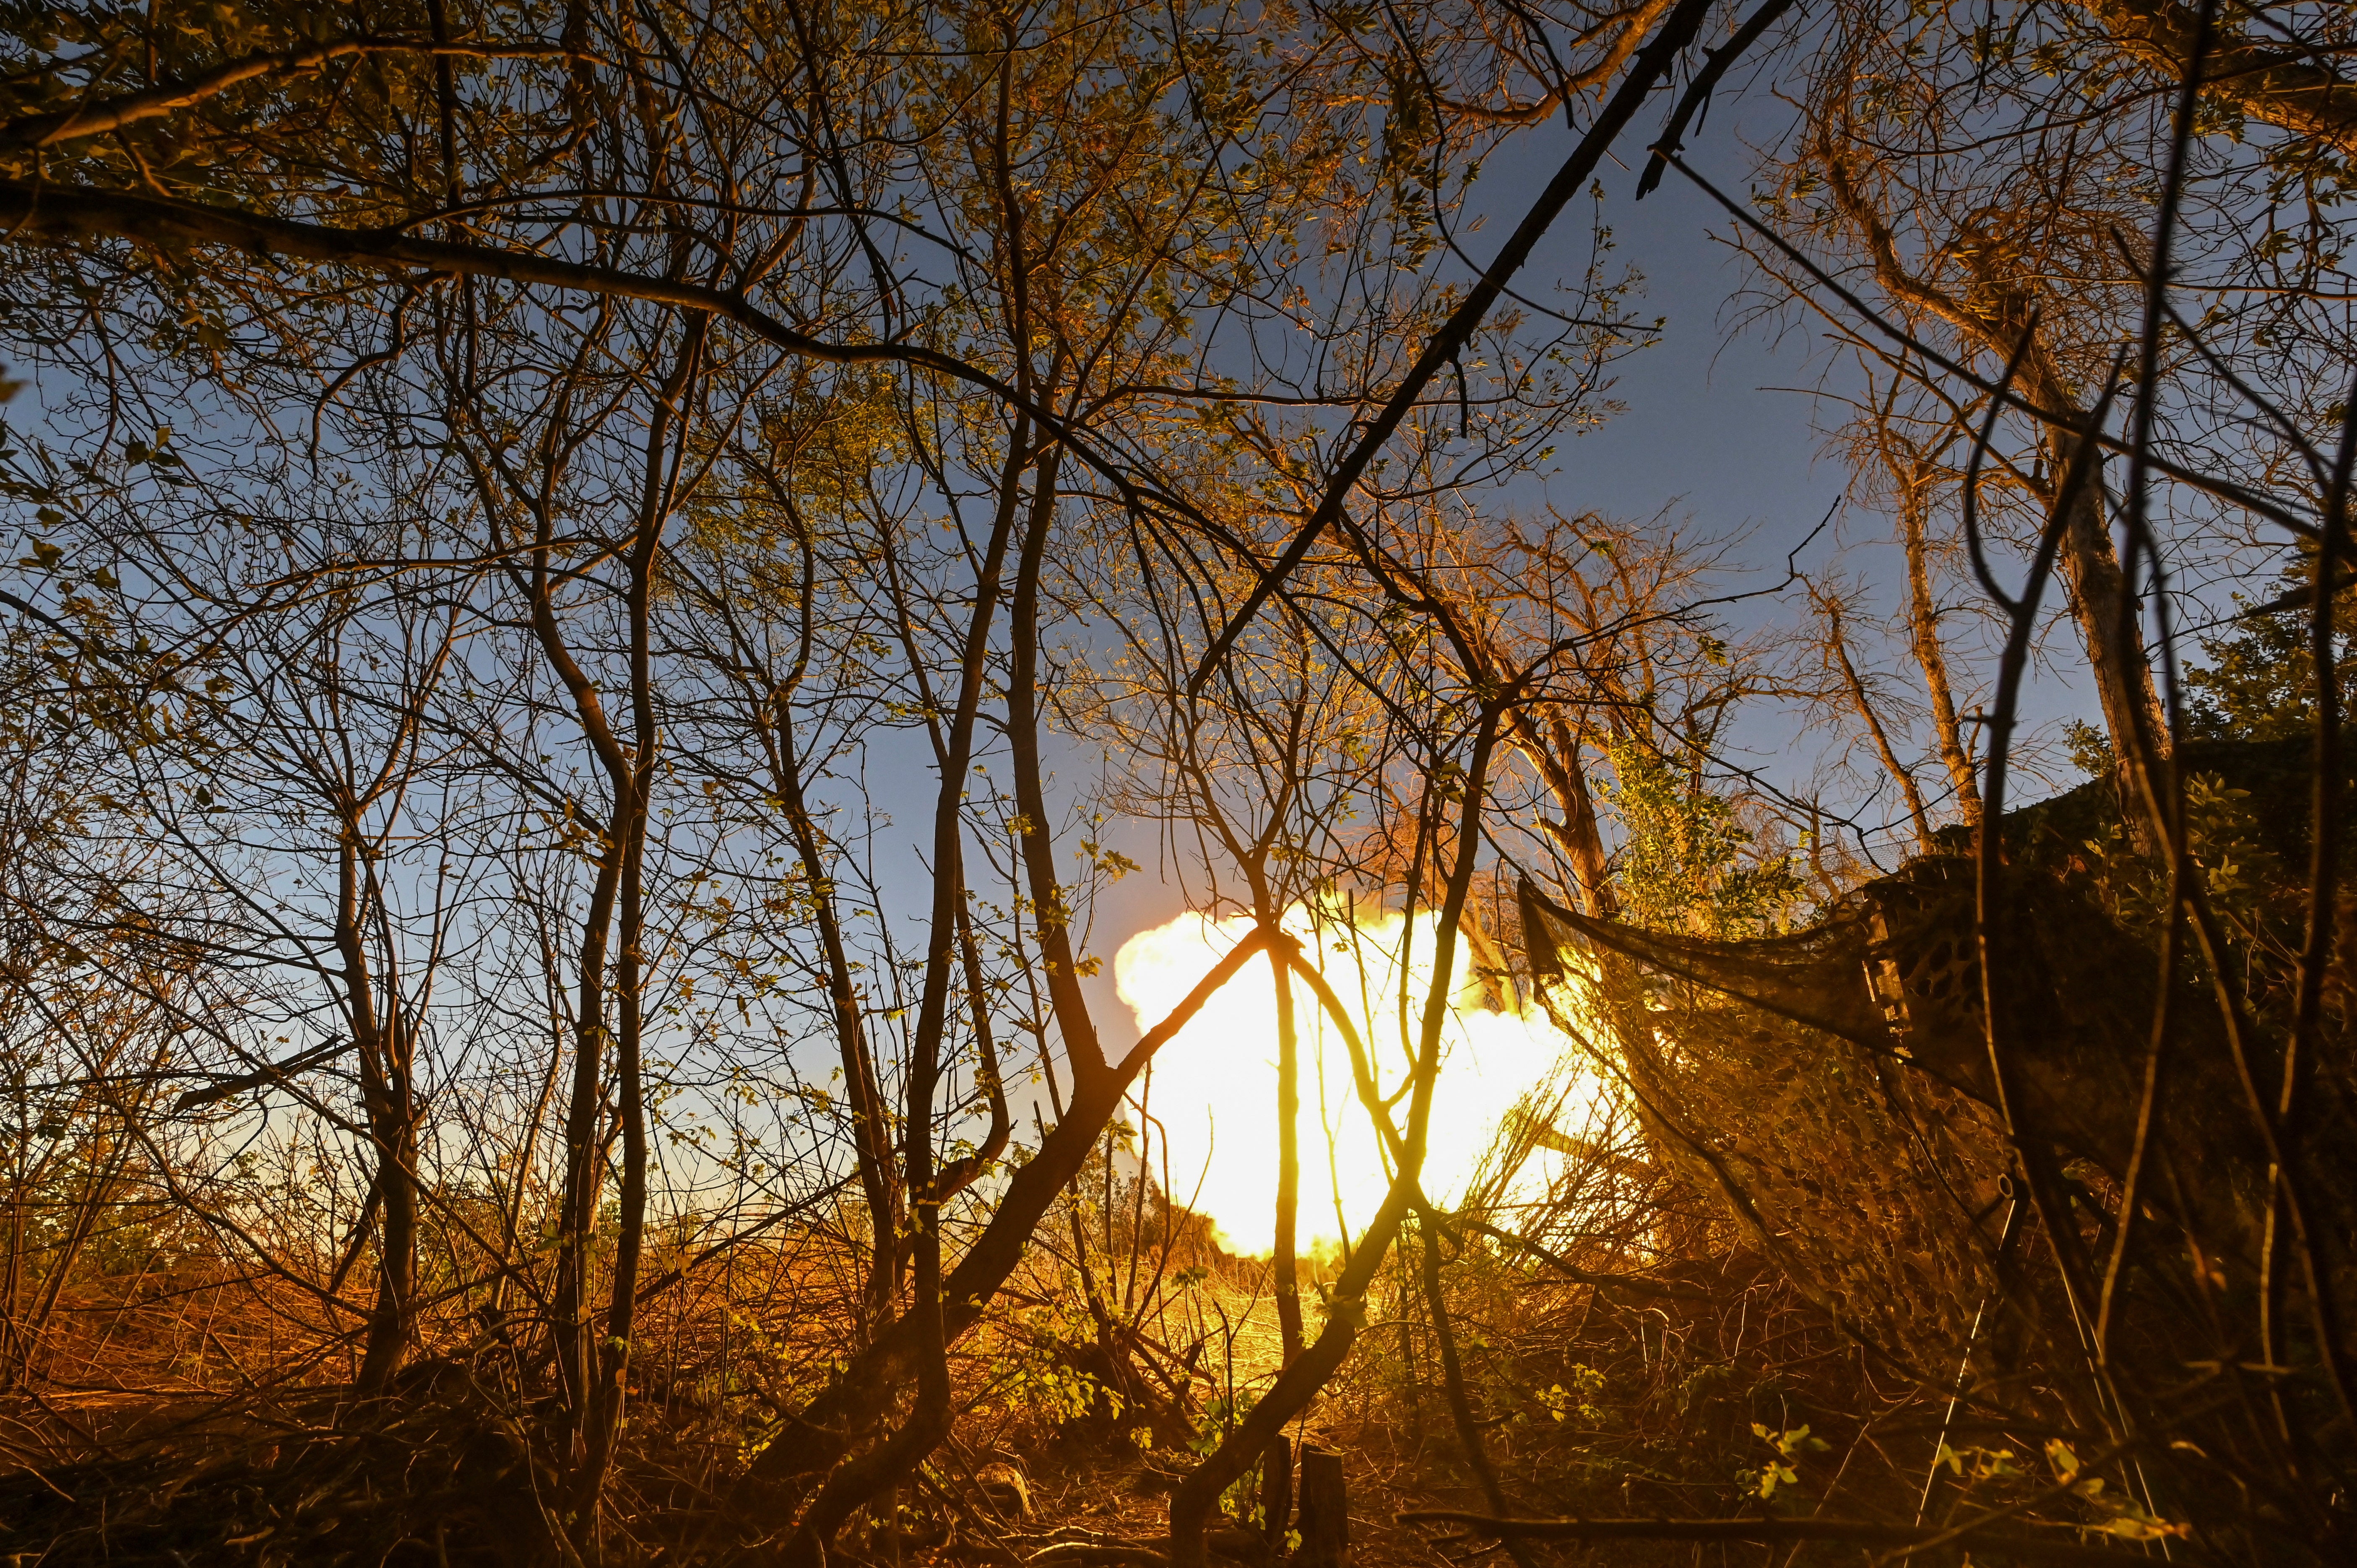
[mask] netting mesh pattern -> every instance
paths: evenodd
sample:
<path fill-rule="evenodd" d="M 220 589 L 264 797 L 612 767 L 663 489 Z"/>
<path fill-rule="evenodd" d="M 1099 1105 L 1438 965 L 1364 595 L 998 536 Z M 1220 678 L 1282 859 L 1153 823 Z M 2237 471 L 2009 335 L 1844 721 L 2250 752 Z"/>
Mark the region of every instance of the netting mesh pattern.
<path fill-rule="evenodd" d="M 1988 1293 L 2006 1157 L 1999 1119 L 1967 1083 L 1952 1083 L 1913 1063 L 1917 1040 L 1936 1055 L 1977 1024 L 1977 985 L 1967 972 L 1975 950 L 1969 899 L 1907 885 L 1851 900 L 1809 931 L 1739 943 L 1642 930 L 1578 916 L 1526 891 L 1523 913 L 1534 961 L 1587 994 L 1587 1015 L 1609 1038 L 1596 1042 L 1621 1070 L 1659 1153 L 1723 1197 L 1757 1242 L 1803 1291 L 1856 1334 L 1911 1365 L 1932 1366 L 1967 1338 L 1975 1307 Z"/>

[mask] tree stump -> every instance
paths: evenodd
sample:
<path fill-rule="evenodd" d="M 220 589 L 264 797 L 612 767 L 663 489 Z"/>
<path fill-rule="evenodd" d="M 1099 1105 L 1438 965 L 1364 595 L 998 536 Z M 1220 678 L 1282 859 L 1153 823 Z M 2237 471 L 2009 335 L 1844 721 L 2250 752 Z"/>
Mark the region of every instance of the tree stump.
<path fill-rule="evenodd" d="M 1286 1530 L 1290 1528 L 1293 1501 L 1293 1455 L 1290 1443 L 1281 1436 L 1272 1441 L 1264 1453 L 1259 1483 L 1259 1497 L 1262 1530 L 1273 1557 L 1281 1557 L 1285 1550 Z"/>
<path fill-rule="evenodd" d="M 1299 1455 L 1298 1529 L 1301 1542 L 1291 1561 L 1294 1568 L 1348 1568 L 1349 1531 L 1346 1483 L 1340 1454 L 1303 1444 Z"/>

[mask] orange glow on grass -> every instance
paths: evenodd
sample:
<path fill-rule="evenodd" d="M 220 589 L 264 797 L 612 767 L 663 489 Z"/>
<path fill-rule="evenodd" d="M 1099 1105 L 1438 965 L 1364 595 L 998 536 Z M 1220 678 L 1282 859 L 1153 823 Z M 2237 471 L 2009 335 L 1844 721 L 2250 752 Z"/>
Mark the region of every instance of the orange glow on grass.
<path fill-rule="evenodd" d="M 1167 1157 L 1171 1198 L 1211 1219 L 1232 1251 L 1265 1256 L 1272 1246 L 1278 1153 L 1275 982 L 1265 960 L 1256 956 L 1155 1058 L 1147 1110 L 1157 1125 L 1146 1155 L 1158 1181 Z M 1460 940 L 1422 1183 L 1436 1203 L 1454 1205 L 1476 1180 L 1495 1181 L 1491 1158 L 1501 1128 L 1527 1100 L 1558 1126 L 1580 1122 L 1594 1088 L 1572 1044 L 1534 1001 L 1517 1013 L 1490 1007 Z M 1334 1246 L 1345 1224 L 1354 1240 L 1380 1208 L 1394 1174 L 1354 1086 L 1348 1047 L 1312 990 L 1297 977 L 1291 981 L 1300 1061 L 1298 1245 L 1305 1254 Z M 1433 977 L 1437 915 L 1321 918 L 1298 906 L 1283 918 L 1343 1004 L 1372 1058 L 1379 1092 L 1388 1099 L 1404 1086 Z M 1249 917 L 1218 920 L 1190 913 L 1130 938 L 1114 958 L 1116 991 L 1145 1029 L 1158 1022 L 1252 927 Z M 1539 1150 L 1507 1179 L 1509 1195 L 1541 1184 L 1552 1155 Z M 1392 1114 L 1405 1131 L 1408 1101 L 1403 1094 Z M 1405 1031 L 1401 1008 L 1404 947 L 1407 985 Z"/>

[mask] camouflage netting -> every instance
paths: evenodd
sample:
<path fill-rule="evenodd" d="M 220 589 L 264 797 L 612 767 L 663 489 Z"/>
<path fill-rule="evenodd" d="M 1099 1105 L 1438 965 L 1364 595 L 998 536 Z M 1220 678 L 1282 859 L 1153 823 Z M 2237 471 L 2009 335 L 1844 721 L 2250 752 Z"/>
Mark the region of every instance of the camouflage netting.
<path fill-rule="evenodd" d="M 2006 1201 L 2008 1151 L 1989 1079 L 1969 863 L 1933 857 L 1855 893 L 1808 931 L 1735 943 L 1652 931 L 1577 915 L 1524 888 L 1522 910 L 1534 962 L 1576 969 L 1593 998 L 1590 1014 L 1610 1037 L 1596 1043 L 1622 1067 L 1656 1146 L 1727 1205 L 1795 1284 L 1858 1336 L 1922 1370 L 1948 1364 L 1988 1294 L 2011 1206 Z M 2027 1089 L 2057 1142 L 2102 1164 L 2120 1129 L 2086 1122 L 2084 1088 L 2127 1081 L 2152 961 L 2091 908 L 2041 893 L 2035 919 L 2023 913 L 2018 961 Z"/>

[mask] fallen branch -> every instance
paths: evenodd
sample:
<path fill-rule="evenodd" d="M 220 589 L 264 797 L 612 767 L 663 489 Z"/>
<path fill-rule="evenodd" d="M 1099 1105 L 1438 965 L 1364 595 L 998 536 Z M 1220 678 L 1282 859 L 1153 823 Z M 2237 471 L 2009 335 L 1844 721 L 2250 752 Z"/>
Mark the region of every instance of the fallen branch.
<path fill-rule="evenodd" d="M 1026 1561 L 1037 1568 L 1166 1568 L 1168 1561 L 1167 1550 L 1139 1545 L 1067 1542 L 1049 1547 Z"/>
<path fill-rule="evenodd" d="M 1904 1549 L 1947 1540 L 1951 1532 L 1937 1527 L 1892 1525 L 1843 1519 L 1679 1520 L 1662 1519 L 1512 1519 L 1450 1510 L 1415 1510 L 1395 1516 L 1402 1524 L 1454 1524 L 1473 1534 L 1501 1540 L 1592 1541 L 1661 1540 L 1712 1543 L 1785 1544 L 1818 1541 L 1844 1541 L 1861 1546 Z M 1968 1540 L 1971 1546 L 2040 1562 L 2097 1564 L 2117 1568 L 2124 1559 L 2118 1550 L 2009 1532 L 1976 1532 Z"/>
<path fill-rule="evenodd" d="M 1167 1535 L 1145 1541 L 1130 1541 L 1084 1530 L 1071 1530 L 1056 1532 L 1065 1538 L 1024 1560 L 1036 1568 L 1166 1568 L 1170 1560 L 1170 1539 Z M 1266 1540 L 1256 1531 L 1237 1528 L 1219 1528 L 1206 1532 L 1206 1544 L 1212 1556 L 1249 1564 L 1268 1563 L 1272 1558 Z"/>

